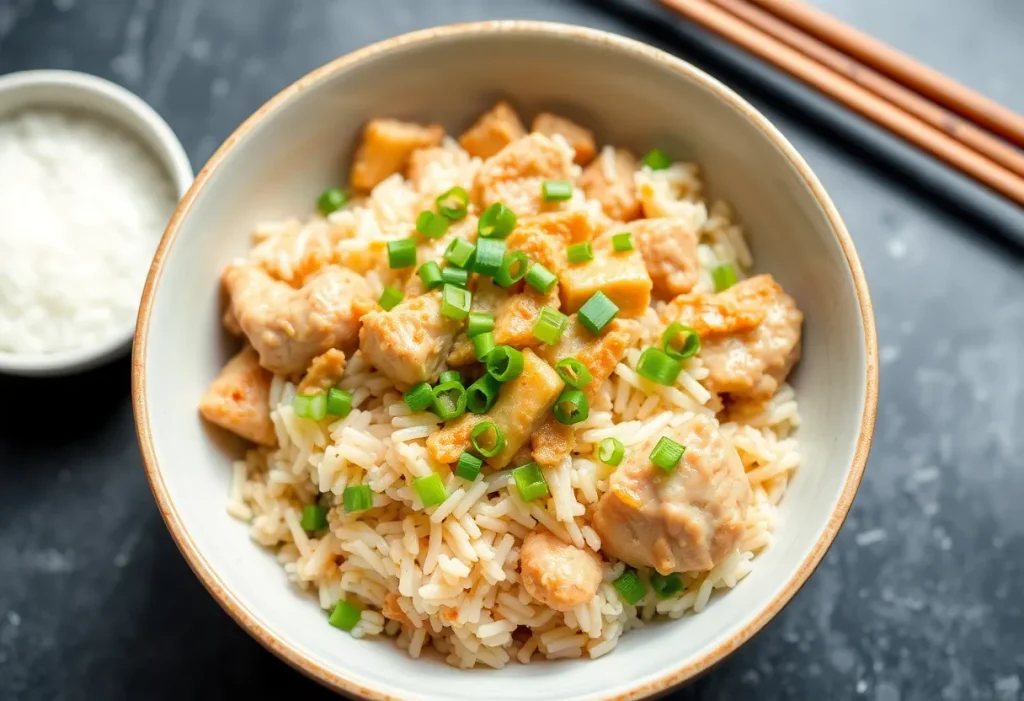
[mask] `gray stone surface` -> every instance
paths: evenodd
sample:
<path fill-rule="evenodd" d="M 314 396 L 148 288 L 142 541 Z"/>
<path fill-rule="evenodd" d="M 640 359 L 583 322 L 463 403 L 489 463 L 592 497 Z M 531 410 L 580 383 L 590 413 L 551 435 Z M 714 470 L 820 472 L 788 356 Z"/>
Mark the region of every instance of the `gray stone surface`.
<path fill-rule="evenodd" d="M 43 67 L 76 68 L 111 78 L 137 92 L 167 117 L 198 167 L 233 127 L 272 94 L 314 66 L 366 43 L 415 28 L 473 18 L 528 17 L 586 24 L 642 38 L 695 62 L 735 87 L 769 115 L 806 156 L 835 198 L 858 244 L 875 301 L 881 346 L 882 392 L 873 459 L 849 519 L 821 567 L 787 609 L 749 644 L 697 682 L 673 694 L 676 699 L 847 699 L 902 700 L 1021 699 L 1024 676 L 1024 393 L 1024 217 L 1015 210 L 744 56 L 640 2 L 578 2 L 567 0 L 280 0 L 0 0 L 0 72 Z M 30 381 L 0 377 L 5 420 L 0 431 L 0 700 L 233 698 L 238 693 L 286 692 L 289 698 L 325 698 L 327 694 L 267 654 L 221 611 L 192 576 L 163 527 L 146 485 L 132 427 L 127 359 L 76 378 Z M 820 5 L 1023 112 L 1024 4 L 1017 0 L 818 0 Z"/>

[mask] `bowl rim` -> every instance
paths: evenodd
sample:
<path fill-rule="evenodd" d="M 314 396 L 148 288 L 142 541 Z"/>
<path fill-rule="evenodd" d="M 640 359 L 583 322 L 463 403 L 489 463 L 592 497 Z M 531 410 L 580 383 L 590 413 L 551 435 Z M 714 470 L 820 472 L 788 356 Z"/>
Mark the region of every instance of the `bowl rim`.
<path fill-rule="evenodd" d="M 676 686 L 708 670 L 752 637 L 786 605 L 807 580 L 826 553 L 846 517 L 862 479 L 872 440 L 878 397 L 877 340 L 873 310 L 866 279 L 851 238 L 835 206 L 805 160 L 769 120 L 730 88 L 691 64 L 647 44 L 604 31 L 567 24 L 526 20 L 497 20 L 439 26 L 407 33 L 363 47 L 333 60 L 303 76 L 270 99 L 242 123 L 213 154 L 179 204 L 158 246 L 142 297 L 132 358 L 132 397 L 137 433 L 146 473 L 159 510 L 177 546 L 198 578 L 223 609 L 258 642 L 292 667 L 335 691 L 377 701 L 398 701 L 398 697 L 366 687 L 309 658 L 299 650 L 277 638 L 270 626 L 229 591 L 213 567 L 199 552 L 168 493 L 153 444 L 146 398 L 146 365 L 148 334 L 153 300 L 167 253 L 176 240 L 180 225 L 201 190 L 236 143 L 270 113 L 304 91 L 370 58 L 402 48 L 474 34 L 517 33 L 596 43 L 659 64 L 712 91 L 739 112 L 766 135 L 797 170 L 825 214 L 845 256 L 852 277 L 864 331 L 866 367 L 864 405 L 855 451 L 835 508 L 811 550 L 775 596 L 766 603 L 743 628 L 690 663 L 669 668 L 652 680 L 636 684 L 621 693 L 600 697 L 607 701 L 645 698 Z"/>
<path fill-rule="evenodd" d="M 180 141 L 166 121 L 147 103 L 131 91 L 109 80 L 79 71 L 48 69 L 20 71 L 0 76 L 0 96 L 47 85 L 56 91 L 52 97 L 27 104 L 58 105 L 73 105 L 68 99 L 76 92 L 93 94 L 111 106 L 111 113 L 101 116 L 132 132 L 144 131 L 160 148 L 144 144 L 155 160 L 164 168 L 179 201 L 192 184 L 194 175 L 191 163 Z M 92 368 L 130 348 L 135 328 L 135 324 L 126 324 L 124 328 L 100 343 L 92 346 L 46 354 L 25 354 L 0 351 L 0 373 L 28 376 L 63 375 Z"/>

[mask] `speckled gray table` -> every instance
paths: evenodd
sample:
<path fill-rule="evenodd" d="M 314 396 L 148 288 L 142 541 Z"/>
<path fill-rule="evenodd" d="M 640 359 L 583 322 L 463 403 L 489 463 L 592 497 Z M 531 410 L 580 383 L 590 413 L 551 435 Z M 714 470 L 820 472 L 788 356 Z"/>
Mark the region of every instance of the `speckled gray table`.
<path fill-rule="evenodd" d="M 519 17 L 569 21 L 632 35 L 682 55 L 733 85 L 773 119 L 806 156 L 836 200 L 855 238 L 869 278 L 877 312 L 882 362 L 882 393 L 873 458 L 851 515 L 822 566 L 785 611 L 749 644 L 699 681 L 675 693 L 678 699 L 874 699 L 878 701 L 1024 698 L 1024 357 L 1024 216 L 849 116 L 685 24 L 633 2 L 578 2 L 567 0 L 213 0 L 0 0 L 0 72 L 43 67 L 76 68 L 112 78 L 137 92 L 166 116 L 198 167 L 239 122 L 273 93 L 313 67 L 366 43 L 415 28 L 468 19 Z M 133 434 L 127 359 L 79 377 L 60 381 L 26 381 L 0 377 L 4 421 L 0 433 L 0 700 L 215 699 L 282 690 L 291 698 L 325 698 L 327 694 L 271 657 L 224 614 L 194 579 L 163 527 L 145 481 Z M 817 0 L 820 5 L 1023 112 L 1024 3 L 1014 0 Z"/>

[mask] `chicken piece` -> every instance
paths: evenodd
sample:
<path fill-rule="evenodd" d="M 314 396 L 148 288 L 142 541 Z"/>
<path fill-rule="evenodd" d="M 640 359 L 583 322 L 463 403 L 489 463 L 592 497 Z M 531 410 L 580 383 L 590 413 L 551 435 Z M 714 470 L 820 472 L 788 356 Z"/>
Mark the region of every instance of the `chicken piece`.
<path fill-rule="evenodd" d="M 586 210 L 565 210 L 546 213 L 519 219 L 514 234 L 524 234 L 531 236 L 539 234 L 557 238 L 564 245 L 588 241 L 594 238 L 597 233 L 597 227 Z"/>
<path fill-rule="evenodd" d="M 441 314 L 442 294 L 439 289 L 422 296 L 406 299 L 389 311 L 377 310 L 367 313 L 363 318 L 363 325 L 359 335 L 362 353 L 380 370 L 397 383 L 407 385 L 435 381 L 441 372 L 461 325 L 458 321 L 446 317 Z"/>
<path fill-rule="evenodd" d="M 396 621 L 405 626 L 409 626 L 416 627 L 399 604 L 399 595 L 389 591 L 385 596 L 381 610 L 382 615 L 387 619 Z"/>
<path fill-rule="evenodd" d="M 603 552 L 636 567 L 651 566 L 661 573 L 709 570 L 723 561 L 736 547 L 743 533 L 747 509 L 752 499 L 751 489 L 741 461 L 734 447 L 721 433 L 715 419 L 702 415 L 696 415 L 678 426 L 662 433 L 685 447 L 685 453 L 674 471 L 666 472 L 651 462 L 649 456 L 661 436 L 655 436 L 642 445 L 632 448 L 609 479 L 609 490 L 603 495 L 594 512 L 593 526 L 601 539 Z"/>
<path fill-rule="evenodd" d="M 228 362 L 204 394 L 199 403 L 200 414 L 208 421 L 257 444 L 272 446 L 277 442 L 274 428 L 270 415 L 269 397 L 272 374 L 260 366 L 257 354 L 251 347 L 247 346 Z"/>
<path fill-rule="evenodd" d="M 349 179 L 352 187 L 363 190 L 370 190 L 392 174 L 404 171 L 414 150 L 437 146 L 444 137 L 444 128 L 439 125 L 423 125 L 391 119 L 372 119 L 364 128 L 360 143 L 354 157 Z"/>
<path fill-rule="evenodd" d="M 534 118 L 531 131 L 551 137 L 557 134 L 562 136 L 574 150 L 574 159 L 576 163 L 585 166 L 593 160 L 596 150 L 593 132 L 563 117 L 549 113 L 540 113 Z"/>
<path fill-rule="evenodd" d="M 361 276 L 341 266 L 326 266 L 298 289 L 273 279 L 259 267 L 242 263 L 229 265 L 223 276 L 225 286 L 230 296 L 232 312 L 239 326 L 259 355 L 261 365 L 275 374 L 288 375 L 304 371 L 313 358 L 334 347 L 349 355 L 357 348 L 360 317 L 375 305 L 368 286 Z"/>
<path fill-rule="evenodd" d="M 546 295 L 526 285 L 520 293 L 512 293 L 497 286 L 487 279 L 481 279 L 474 294 L 472 311 L 492 313 L 495 320 L 494 335 L 496 345 L 508 345 L 518 349 L 540 346 L 541 341 L 533 336 L 533 326 L 542 307 L 548 306 L 558 310 L 559 304 L 557 290 L 553 290 Z M 475 349 L 470 338 L 462 330 L 457 337 L 447 363 L 455 368 L 476 361 Z"/>
<path fill-rule="evenodd" d="M 524 539 L 520 555 L 520 567 L 523 586 L 534 599 L 557 611 L 569 611 L 578 605 L 587 603 L 595 596 L 602 581 L 602 561 L 596 553 L 564 542 L 548 531 L 536 530 L 529 533 Z"/>
<path fill-rule="evenodd" d="M 470 184 L 480 162 L 454 143 L 447 143 L 440 146 L 414 150 L 410 156 L 406 172 L 406 176 L 411 185 L 428 199 L 432 199 L 456 185 L 466 186 Z M 432 207 L 433 202 L 429 202 L 428 208 Z"/>
<path fill-rule="evenodd" d="M 494 155 L 511 143 L 520 139 L 526 135 L 526 131 L 514 109 L 505 101 L 499 101 L 492 109 L 485 113 L 465 132 L 459 138 L 459 143 L 470 155 L 486 159 Z"/>
<path fill-rule="evenodd" d="M 325 391 L 337 384 L 341 378 L 344 370 L 346 358 L 344 353 L 337 349 L 330 349 L 325 353 L 314 358 L 306 374 L 298 386 L 298 393 L 313 393 Z"/>
<path fill-rule="evenodd" d="M 619 307 L 619 317 L 626 318 L 638 317 L 645 313 L 650 303 L 652 282 L 646 268 L 642 254 L 637 250 L 615 252 L 612 245 L 612 230 L 592 242 L 593 258 L 590 262 L 564 265 L 558 272 L 563 313 L 576 312 L 596 291 L 601 291 Z"/>
<path fill-rule="evenodd" d="M 572 150 L 565 145 L 540 134 L 531 134 L 510 144 L 484 162 L 477 174 L 475 185 L 477 199 L 483 208 L 500 201 L 520 217 L 524 217 L 550 211 L 563 209 L 563 202 L 547 202 L 542 197 L 542 185 L 545 180 L 572 180 L 574 169 Z"/>
<path fill-rule="evenodd" d="M 225 329 L 230 335 L 238 337 L 243 336 L 243 332 L 229 304 L 226 308 L 222 317 L 222 323 Z"/>
<path fill-rule="evenodd" d="M 483 415 L 465 414 L 427 438 L 427 449 L 433 459 L 443 463 L 455 463 L 462 452 L 470 448 L 472 428 L 482 421 L 491 420 L 504 435 L 506 447 L 495 456 L 484 460 L 493 468 L 500 469 L 508 465 L 513 457 L 529 439 L 532 432 L 548 418 L 550 410 L 564 385 L 561 379 L 553 369 L 529 349 L 524 349 L 524 368 L 519 376 L 501 386 L 498 399 L 488 413 Z"/>
<path fill-rule="evenodd" d="M 642 216 L 642 208 L 636 192 L 634 177 L 637 167 L 636 158 L 628 151 L 606 146 L 597 159 L 585 168 L 578 182 L 588 198 L 599 201 L 605 214 L 613 220 L 627 222 Z"/>
<path fill-rule="evenodd" d="M 663 299 L 671 299 L 677 295 L 689 292 L 698 280 L 698 230 L 691 226 L 689 220 L 681 218 L 638 219 L 614 229 L 614 233 L 630 232 L 636 247 L 642 255 L 652 282 L 654 296 Z"/>
<path fill-rule="evenodd" d="M 472 312 L 495 314 L 500 306 L 509 295 L 507 291 L 494 284 L 490 278 L 480 277 L 476 281 L 476 287 L 473 292 L 471 307 Z M 463 328 L 457 335 L 448 359 L 448 366 L 459 367 L 476 362 L 475 348 Z"/>

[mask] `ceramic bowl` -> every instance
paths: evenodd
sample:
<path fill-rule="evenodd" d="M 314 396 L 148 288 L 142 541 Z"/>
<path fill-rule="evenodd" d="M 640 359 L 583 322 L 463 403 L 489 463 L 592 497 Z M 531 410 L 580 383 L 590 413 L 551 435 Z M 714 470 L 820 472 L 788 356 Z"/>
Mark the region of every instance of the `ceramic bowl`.
<path fill-rule="evenodd" d="M 713 665 L 746 641 L 784 606 L 815 569 L 840 527 L 859 485 L 869 449 L 877 398 L 876 340 L 866 282 L 850 238 L 829 196 L 799 154 L 763 116 L 721 83 L 682 61 L 640 43 L 593 30 L 534 22 L 491 22 L 425 30 L 379 43 L 334 61 L 288 87 L 249 118 L 212 157 L 181 204 L 162 240 L 145 290 L 138 325 L 133 369 L 136 422 L 151 486 L 170 531 L 193 569 L 218 602 L 254 637 L 294 667 L 338 691 L 374 699 L 571 701 L 642 698 L 679 684 Z M 511 99 L 526 117 L 547 108 L 594 128 L 601 141 L 644 151 L 653 144 L 702 164 L 711 196 L 730 200 L 749 233 L 759 270 L 772 272 L 806 313 L 804 356 L 794 377 L 804 421 L 799 433 L 803 461 L 783 499 L 775 543 L 757 559 L 753 573 L 699 614 L 625 634 L 614 652 L 598 659 L 510 665 L 502 670 L 456 670 L 431 655 L 413 661 L 388 640 L 357 640 L 328 626 L 318 604 L 289 585 L 275 558 L 249 540 L 246 527 L 226 514 L 231 455 L 201 423 L 195 404 L 231 352 L 222 334 L 219 275 L 228 260 L 246 250 L 255 221 L 310 213 L 317 193 L 343 178 L 357 133 L 366 119 L 380 115 L 443 123 L 457 134 L 500 95 Z"/>

